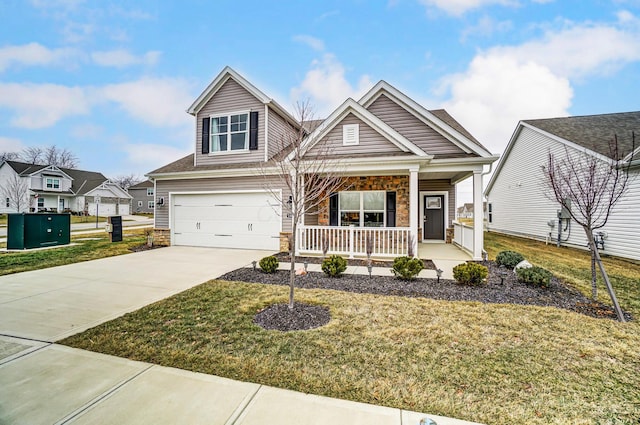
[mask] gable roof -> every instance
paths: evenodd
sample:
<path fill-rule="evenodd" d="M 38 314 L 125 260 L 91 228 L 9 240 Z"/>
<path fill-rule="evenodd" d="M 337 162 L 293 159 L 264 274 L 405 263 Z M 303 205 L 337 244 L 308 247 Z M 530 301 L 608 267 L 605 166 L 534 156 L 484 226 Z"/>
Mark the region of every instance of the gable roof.
<path fill-rule="evenodd" d="M 187 110 L 187 113 L 195 116 L 229 79 L 232 79 L 251 94 L 262 103 L 270 107 L 289 122 L 297 126 L 299 125 L 298 121 L 286 109 L 281 106 L 273 99 L 269 97 L 230 67 L 226 66 L 213 80 Z"/>
<path fill-rule="evenodd" d="M 71 178 L 72 180 L 71 192 L 77 195 L 85 194 L 108 180 L 102 173 L 83 170 L 74 169 L 59 167 L 54 167 Z M 13 170 L 21 176 L 25 177 L 54 166 L 49 165 L 35 164 L 30 164 L 17 161 L 5 161 Z"/>
<path fill-rule="evenodd" d="M 364 122 L 404 152 L 409 152 L 426 159 L 432 158 L 432 156 L 426 153 L 399 133 L 351 98 L 348 98 L 321 124 L 303 141 L 302 152 L 306 152 L 318 143 L 327 133 L 338 125 L 348 114 L 352 114 Z"/>
<path fill-rule="evenodd" d="M 129 186 L 128 190 L 135 189 L 143 189 L 150 188 L 154 186 L 154 183 L 149 180 L 145 180 L 143 181 L 133 185 Z"/>
<path fill-rule="evenodd" d="M 636 132 L 640 136 L 640 111 L 633 112 L 554 118 L 546 119 L 526 120 L 522 122 L 597 153 L 613 159 L 612 147 L 610 143 L 616 134 L 618 142 L 618 148 L 621 159 L 632 151 L 632 132 Z"/>
<path fill-rule="evenodd" d="M 467 153 L 474 153 L 482 157 L 492 156 L 488 149 L 479 142 L 459 123 L 443 109 L 432 110 L 428 110 L 418 103 L 385 81 L 381 80 L 361 98 L 359 102 L 363 107 L 368 108 L 377 98 L 383 94 L 393 101 L 401 106 L 420 120 Z"/>
<path fill-rule="evenodd" d="M 633 158 L 632 151 L 632 132 L 640 133 L 640 111 L 634 112 L 618 113 L 582 116 L 552 118 L 548 119 L 523 120 L 519 122 L 484 192 L 485 196 L 489 193 L 508 157 L 510 152 L 522 129 L 526 127 L 543 134 L 561 143 L 578 148 L 584 148 L 586 152 L 606 158 L 612 158 L 611 142 L 615 133 L 618 139 L 619 159 L 629 160 Z"/>

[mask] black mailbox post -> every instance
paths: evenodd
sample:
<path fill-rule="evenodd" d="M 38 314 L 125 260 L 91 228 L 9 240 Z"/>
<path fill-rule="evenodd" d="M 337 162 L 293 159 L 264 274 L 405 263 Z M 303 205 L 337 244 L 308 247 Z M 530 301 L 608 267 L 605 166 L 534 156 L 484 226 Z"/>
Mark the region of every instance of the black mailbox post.
<path fill-rule="evenodd" d="M 110 225 L 110 242 L 118 242 L 122 241 L 123 237 L 122 218 L 121 216 L 108 216 L 108 222 Z"/>

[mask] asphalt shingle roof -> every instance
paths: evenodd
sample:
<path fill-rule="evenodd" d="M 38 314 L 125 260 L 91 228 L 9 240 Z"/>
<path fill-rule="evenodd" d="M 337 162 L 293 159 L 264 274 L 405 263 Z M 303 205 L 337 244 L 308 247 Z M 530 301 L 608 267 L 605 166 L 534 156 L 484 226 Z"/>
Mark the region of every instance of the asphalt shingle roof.
<path fill-rule="evenodd" d="M 58 167 L 61 171 L 73 178 L 71 190 L 74 194 L 85 194 L 99 186 L 108 180 L 102 173 L 90 171 Z M 48 165 L 41 165 L 31 164 L 15 161 L 6 161 L 7 164 L 23 177 L 48 167 Z"/>
<path fill-rule="evenodd" d="M 630 153 L 632 149 L 632 131 L 640 138 L 640 111 L 633 112 L 555 118 L 547 119 L 524 120 L 525 123 L 603 155 L 613 158 L 613 137 L 617 136 L 618 141 L 619 159 Z M 639 139 L 634 148 L 638 148 L 640 141 Z"/>

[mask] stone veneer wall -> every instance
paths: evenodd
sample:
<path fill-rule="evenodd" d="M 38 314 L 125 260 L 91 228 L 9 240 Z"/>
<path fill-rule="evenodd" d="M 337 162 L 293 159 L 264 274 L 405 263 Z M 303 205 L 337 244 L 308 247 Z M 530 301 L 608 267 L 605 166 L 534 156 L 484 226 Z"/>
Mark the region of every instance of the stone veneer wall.
<path fill-rule="evenodd" d="M 167 246 L 171 245 L 170 229 L 164 229 L 155 228 L 153 231 L 153 241 L 154 245 L 163 246 Z"/>
<path fill-rule="evenodd" d="M 396 227 L 409 227 L 409 176 L 368 176 L 366 177 L 348 177 L 344 178 L 344 190 L 353 191 L 396 191 Z M 326 226 L 329 225 L 329 201 L 328 196 L 319 206 L 318 224 Z"/>

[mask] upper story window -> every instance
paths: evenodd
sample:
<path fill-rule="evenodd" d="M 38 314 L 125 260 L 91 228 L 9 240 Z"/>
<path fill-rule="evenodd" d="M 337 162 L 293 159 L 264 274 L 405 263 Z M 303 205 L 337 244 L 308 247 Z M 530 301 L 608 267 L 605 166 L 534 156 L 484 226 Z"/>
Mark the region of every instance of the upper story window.
<path fill-rule="evenodd" d="M 60 179 L 58 178 L 46 178 L 46 188 L 49 189 L 59 189 L 60 187 Z"/>
<path fill-rule="evenodd" d="M 249 112 L 241 113 L 211 117 L 210 124 L 210 153 L 220 152 L 241 151 L 249 149 Z"/>
<path fill-rule="evenodd" d="M 154 188 L 147 188 L 147 196 L 154 196 Z"/>

